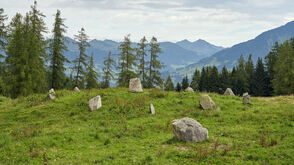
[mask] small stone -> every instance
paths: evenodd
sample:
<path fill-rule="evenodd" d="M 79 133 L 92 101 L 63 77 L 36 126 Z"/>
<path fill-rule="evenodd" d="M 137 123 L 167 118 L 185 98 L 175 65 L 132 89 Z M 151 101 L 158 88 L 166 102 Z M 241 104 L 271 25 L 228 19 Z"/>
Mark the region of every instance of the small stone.
<path fill-rule="evenodd" d="M 74 91 L 79 92 L 80 92 L 79 88 L 77 86 L 76 88 L 75 86 Z"/>
<path fill-rule="evenodd" d="M 193 88 L 189 87 L 185 89 L 185 92 L 194 92 Z"/>
<path fill-rule="evenodd" d="M 132 78 L 131 80 L 130 78 L 129 87 L 129 91 L 135 93 L 143 92 L 143 91 L 140 79 L 138 78 Z"/>
<path fill-rule="evenodd" d="M 235 95 L 232 90 L 231 88 L 227 88 L 225 92 L 224 91 L 224 95 L 226 95 L 235 96 Z"/>
<path fill-rule="evenodd" d="M 174 138 L 178 140 L 192 142 L 201 142 L 208 138 L 208 131 L 205 127 L 204 129 L 201 124 L 195 120 L 187 117 L 184 118 L 175 120 L 172 122 L 173 128 Z"/>
<path fill-rule="evenodd" d="M 248 93 L 244 93 L 243 96 L 243 104 L 250 104 L 250 95 Z"/>
<path fill-rule="evenodd" d="M 55 92 L 53 88 L 49 90 L 49 98 L 50 100 L 54 100 L 55 98 Z"/>
<path fill-rule="evenodd" d="M 150 112 L 151 114 L 155 114 L 155 109 L 153 105 L 154 104 L 150 104 Z"/>
<path fill-rule="evenodd" d="M 89 101 L 89 107 L 91 110 L 92 111 L 99 109 L 101 107 L 102 107 L 101 97 L 99 95 L 95 97 L 90 100 Z"/>
<path fill-rule="evenodd" d="M 202 95 L 200 98 L 200 99 L 199 103 L 201 107 L 205 110 L 209 110 L 216 109 L 216 106 L 212 99 L 207 95 Z"/>

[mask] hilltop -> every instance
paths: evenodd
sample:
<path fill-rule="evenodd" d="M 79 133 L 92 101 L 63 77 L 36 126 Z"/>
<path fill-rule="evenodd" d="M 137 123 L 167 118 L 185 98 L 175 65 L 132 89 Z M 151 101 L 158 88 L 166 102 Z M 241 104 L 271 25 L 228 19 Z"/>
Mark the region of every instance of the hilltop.
<path fill-rule="evenodd" d="M 164 92 L 155 89 L 147 90 L 138 94 L 130 93 L 124 88 L 112 88 L 101 90 L 83 90 L 79 93 L 65 90 L 57 91 L 55 100 L 49 102 L 47 94 L 37 94 L 26 97 L 21 97 L 14 100 L 2 97 L 0 99 L 0 164 L 39 164 L 44 163 L 55 164 L 180 164 L 291 164 L 294 160 L 294 110 L 294 96 L 284 96 L 268 98 L 251 98 L 252 105 L 243 105 L 241 97 L 226 96 L 208 93 L 218 106 L 217 110 L 209 111 L 201 110 L 198 103 L 201 93 L 188 93 Z M 209 139 L 200 143 L 187 143 L 174 140 L 171 125 L 172 120 L 183 117 L 190 117 L 201 123 L 209 131 Z M 88 107 L 88 100 L 99 94 L 102 98 L 102 108 L 92 113 Z M 156 110 L 156 115 L 150 115 L 148 107 L 151 102 Z"/>

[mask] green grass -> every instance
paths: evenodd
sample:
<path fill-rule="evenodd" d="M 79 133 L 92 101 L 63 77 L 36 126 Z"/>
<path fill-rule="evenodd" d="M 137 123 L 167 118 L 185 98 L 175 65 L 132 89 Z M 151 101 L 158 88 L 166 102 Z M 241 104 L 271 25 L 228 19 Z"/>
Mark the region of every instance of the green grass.
<path fill-rule="evenodd" d="M 72 91 L 57 91 L 55 100 L 49 101 L 46 95 L 34 95 L 13 100 L 6 98 L 0 97 L 0 164 L 40 164 L 44 163 L 51 164 L 292 164 L 294 160 L 294 96 L 288 96 L 268 98 L 251 98 L 252 105 L 243 105 L 240 97 L 225 96 L 214 94 L 209 94 L 215 102 L 218 108 L 217 110 L 207 111 L 201 110 L 198 103 L 201 93 L 189 93 L 163 92 L 156 90 L 146 90 L 140 94 L 129 93 L 127 89 L 114 88 L 102 90 L 86 90 L 79 93 Z M 200 143 L 179 142 L 173 139 L 171 121 L 184 117 L 190 117 L 201 123 L 209 132 L 209 139 Z M 102 98 L 102 108 L 96 111 L 91 112 L 88 107 L 88 100 L 99 94 Z M 151 102 L 157 111 L 155 115 L 149 114 L 149 106 Z"/>

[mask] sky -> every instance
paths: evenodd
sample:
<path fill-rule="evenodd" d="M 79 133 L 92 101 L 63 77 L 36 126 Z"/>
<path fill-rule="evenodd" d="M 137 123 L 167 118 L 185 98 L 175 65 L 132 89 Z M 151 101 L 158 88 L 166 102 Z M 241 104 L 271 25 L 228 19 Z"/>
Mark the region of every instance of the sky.
<path fill-rule="evenodd" d="M 68 27 L 66 36 L 72 37 L 83 27 L 91 39 L 96 39 L 100 40 L 109 39 L 117 41 L 122 41 L 127 34 L 131 34 L 131 41 L 138 42 L 144 35 L 149 39 L 153 36 L 157 37 L 159 41 L 168 41 L 175 42 L 186 39 L 190 41 L 195 41 L 199 39 L 203 39 L 213 44 L 220 46 L 229 47 L 234 45 L 254 38 L 262 32 L 278 27 L 294 20 L 294 0 L 192 0 L 38 0 L 38 7 L 46 16 L 45 20 L 49 33 L 45 35 L 49 36 L 54 22 L 54 15 L 58 9 L 61 10 L 62 17 L 66 19 L 65 23 Z M 0 6 L 11 19 L 17 12 L 24 14 L 29 10 L 34 0 L 0 0 Z"/>

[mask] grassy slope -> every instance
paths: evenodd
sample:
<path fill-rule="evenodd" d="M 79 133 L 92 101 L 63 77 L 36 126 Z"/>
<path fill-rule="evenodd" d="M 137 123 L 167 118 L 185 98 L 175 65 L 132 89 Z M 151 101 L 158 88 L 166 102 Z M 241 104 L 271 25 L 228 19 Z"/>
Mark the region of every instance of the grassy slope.
<path fill-rule="evenodd" d="M 242 105 L 242 98 L 209 94 L 218 106 L 218 110 L 210 111 L 204 111 L 199 108 L 198 102 L 200 93 L 178 93 L 172 92 L 166 93 L 155 91 L 145 90 L 144 93 L 136 94 L 128 93 L 127 89 L 107 89 L 101 90 L 84 91 L 77 93 L 70 91 L 57 91 L 57 100 L 49 101 L 46 95 L 35 95 L 14 100 L 0 97 L 0 164 L 40 164 L 44 162 L 51 164 L 68 164 L 72 163 L 97 164 L 182 164 L 222 164 L 226 163 L 233 164 L 290 164 L 294 162 L 294 96 L 269 98 L 252 98 L 252 105 Z M 195 119 L 209 130 L 209 139 L 201 143 L 187 143 L 174 140 L 170 121 L 187 116 Z M 102 108 L 97 111 L 90 112 L 88 106 L 88 100 L 98 94 L 102 96 Z M 155 105 L 156 115 L 149 114 L 148 106 L 151 102 Z"/>

